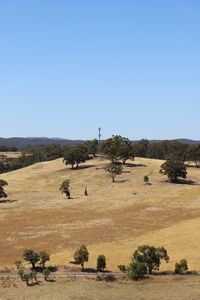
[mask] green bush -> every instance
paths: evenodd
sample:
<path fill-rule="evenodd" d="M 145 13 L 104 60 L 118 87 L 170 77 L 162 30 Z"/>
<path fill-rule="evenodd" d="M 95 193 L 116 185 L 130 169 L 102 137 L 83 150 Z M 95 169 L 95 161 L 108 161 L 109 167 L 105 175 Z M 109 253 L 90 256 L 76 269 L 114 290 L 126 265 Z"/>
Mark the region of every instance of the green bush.
<path fill-rule="evenodd" d="M 129 265 L 127 269 L 128 275 L 129 278 L 133 280 L 138 280 L 144 277 L 144 276 L 147 272 L 147 268 L 144 263 L 138 261 L 134 261 L 136 262 L 133 262 Z"/>
<path fill-rule="evenodd" d="M 186 259 L 182 259 L 181 261 L 180 259 L 180 262 L 175 264 L 175 273 L 178 274 L 182 274 L 186 272 L 187 272 L 188 268 L 187 260 Z"/>
<path fill-rule="evenodd" d="M 47 280 L 48 282 L 49 277 L 51 274 L 50 270 L 48 268 L 43 270 L 43 274 L 46 282 Z"/>

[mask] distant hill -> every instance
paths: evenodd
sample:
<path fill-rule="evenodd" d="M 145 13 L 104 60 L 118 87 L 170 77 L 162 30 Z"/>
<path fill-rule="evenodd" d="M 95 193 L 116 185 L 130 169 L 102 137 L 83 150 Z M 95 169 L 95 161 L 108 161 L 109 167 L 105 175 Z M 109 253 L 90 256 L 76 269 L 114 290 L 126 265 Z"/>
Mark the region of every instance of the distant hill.
<path fill-rule="evenodd" d="M 62 144 L 60 145 L 74 144 L 82 141 L 75 141 L 65 139 L 57 138 L 36 137 L 21 138 L 19 137 L 14 137 L 12 138 L 0 138 L 0 146 L 3 145 L 7 147 L 17 147 L 19 151 L 20 150 L 24 150 L 28 148 L 28 146 L 31 146 L 36 147 L 41 145 L 54 144 Z"/>
<path fill-rule="evenodd" d="M 19 151 L 20 150 L 26 150 L 29 146 L 36 147 L 42 145 L 53 144 L 57 144 L 66 145 L 80 143 L 84 142 L 84 140 L 70 140 L 61 138 L 57 138 L 37 137 L 29 137 L 25 138 L 17 137 L 13 137 L 11 138 L 0 138 L 0 146 L 3 145 L 7 147 L 17 147 Z M 176 141 L 177 141 L 189 144 L 196 144 L 200 143 L 200 141 L 191 140 L 189 139 L 176 139 Z M 150 140 L 151 143 L 161 142 L 163 140 Z M 138 139 L 137 141 L 133 141 L 134 143 L 138 142 Z"/>

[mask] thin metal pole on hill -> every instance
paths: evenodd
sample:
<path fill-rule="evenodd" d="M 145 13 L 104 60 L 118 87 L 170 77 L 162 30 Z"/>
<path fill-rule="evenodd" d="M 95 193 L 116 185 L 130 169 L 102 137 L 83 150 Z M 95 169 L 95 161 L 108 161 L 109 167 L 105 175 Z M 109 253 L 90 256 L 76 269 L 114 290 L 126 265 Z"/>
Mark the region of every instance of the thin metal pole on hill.
<path fill-rule="evenodd" d="M 100 149 L 101 135 L 101 129 L 99 126 L 98 131 L 98 154 L 100 154 Z"/>

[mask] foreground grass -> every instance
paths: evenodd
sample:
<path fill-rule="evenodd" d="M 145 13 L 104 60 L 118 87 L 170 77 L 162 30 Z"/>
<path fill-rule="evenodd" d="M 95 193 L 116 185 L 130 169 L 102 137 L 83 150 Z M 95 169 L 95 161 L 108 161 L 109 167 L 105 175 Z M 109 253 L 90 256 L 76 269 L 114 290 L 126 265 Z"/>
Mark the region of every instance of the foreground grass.
<path fill-rule="evenodd" d="M 60 282 L 45 284 L 39 286 L 29 287 L 22 286 L 24 287 L 5 289 L 0 289 L 0 299 L 15 299 L 22 300 L 40 299 L 44 300 L 48 299 L 57 300 L 61 299 L 72 300 L 121 300 L 146 299 L 150 300 L 163 299 L 174 299 L 178 300 L 187 299 L 200 299 L 200 279 L 181 277 L 178 279 L 164 279 L 148 280 L 137 283 L 125 284 L 113 283 L 115 284 L 83 280 L 79 280 L 67 282 Z"/>

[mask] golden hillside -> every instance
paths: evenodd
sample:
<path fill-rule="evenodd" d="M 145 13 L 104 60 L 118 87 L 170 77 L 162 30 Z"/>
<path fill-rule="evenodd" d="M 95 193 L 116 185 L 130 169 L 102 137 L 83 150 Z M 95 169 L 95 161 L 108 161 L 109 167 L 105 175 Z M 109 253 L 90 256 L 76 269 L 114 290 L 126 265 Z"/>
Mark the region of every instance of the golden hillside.
<path fill-rule="evenodd" d="M 102 254 L 106 255 L 108 268 L 115 270 L 118 264 L 126 264 L 130 261 L 132 253 L 138 245 L 145 243 L 152 244 L 156 246 L 165 246 L 168 250 L 172 261 L 167 265 L 163 265 L 163 269 L 173 269 L 175 261 L 184 258 L 188 259 L 190 268 L 200 270 L 200 245 L 199 241 L 200 219 L 200 170 L 195 168 L 188 168 L 188 179 L 195 181 L 196 185 L 171 184 L 165 181 L 165 177 L 159 174 L 159 167 L 163 161 L 137 158 L 129 167 L 125 167 L 123 174 L 116 178 L 117 183 L 113 183 L 104 169 L 107 162 L 100 159 L 92 160 L 86 163 L 81 170 L 73 170 L 63 164 L 62 159 L 48 162 L 39 163 L 29 167 L 5 174 L 1 174 L 0 178 L 7 180 L 9 184 L 7 191 L 9 195 L 8 200 L 0 203 L 0 228 L 1 232 L 0 265 L 11 265 L 18 259 L 22 259 L 23 248 L 31 248 L 39 251 L 45 249 L 51 253 L 51 264 L 66 264 L 73 259 L 74 250 L 82 243 L 87 244 L 90 254 L 90 260 L 88 266 L 95 267 L 97 255 Z M 72 200 L 67 200 L 64 195 L 59 192 L 59 187 L 64 179 L 70 179 Z M 144 175 L 149 175 L 152 185 L 144 185 L 143 180 Z M 84 191 L 86 184 L 88 189 L 89 196 L 84 196 Z"/>

